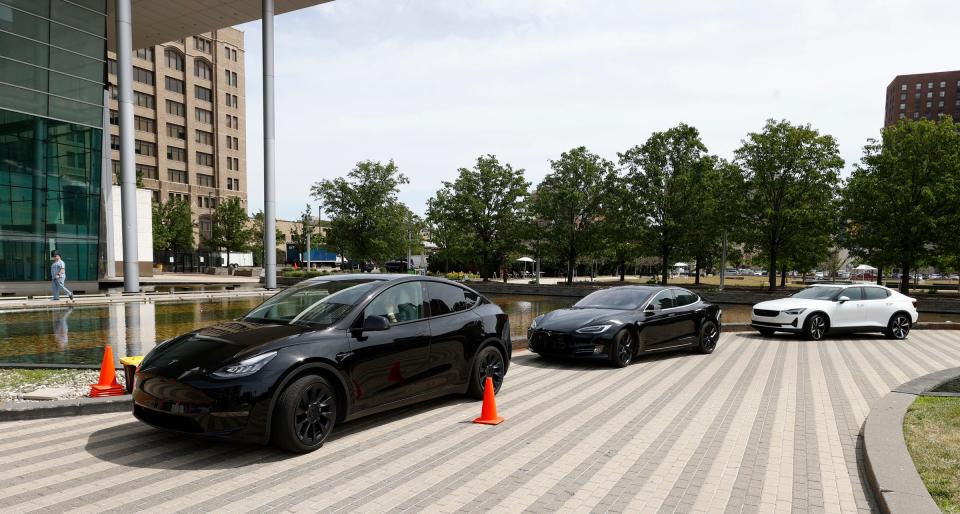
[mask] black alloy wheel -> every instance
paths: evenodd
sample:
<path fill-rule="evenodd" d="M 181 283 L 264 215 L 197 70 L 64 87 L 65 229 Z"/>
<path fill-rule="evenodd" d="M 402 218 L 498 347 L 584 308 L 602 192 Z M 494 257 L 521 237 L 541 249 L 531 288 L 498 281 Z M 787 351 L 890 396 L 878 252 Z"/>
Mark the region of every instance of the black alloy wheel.
<path fill-rule="evenodd" d="M 505 376 L 505 361 L 502 353 L 496 348 L 492 346 L 487 346 L 480 350 L 475 359 L 475 363 L 472 375 L 469 394 L 476 399 L 483 399 L 486 377 L 492 378 L 495 393 L 499 392 Z"/>
<path fill-rule="evenodd" d="M 275 419 L 273 438 L 276 445 L 291 452 L 304 453 L 319 449 L 332 431 L 337 417 L 337 400 L 335 390 L 324 377 L 309 375 L 298 379 L 285 389 L 279 398 Z"/>
<path fill-rule="evenodd" d="M 827 333 L 828 327 L 826 317 L 822 314 L 814 314 L 807 319 L 804 326 L 804 335 L 809 340 L 818 341 L 823 339 Z"/>
<path fill-rule="evenodd" d="M 609 346 L 609 358 L 612 366 L 620 368 L 628 366 L 632 361 L 635 352 L 633 335 L 629 329 L 623 329 L 615 335 Z"/>
<path fill-rule="evenodd" d="M 905 339 L 909 333 L 911 328 L 911 319 L 907 314 L 901 313 L 897 313 L 890 319 L 886 332 L 887 338 L 900 340 Z"/>
<path fill-rule="evenodd" d="M 695 349 L 697 353 L 706 354 L 712 353 L 715 349 L 720 336 L 719 328 L 715 322 L 707 320 L 702 325 L 699 343 Z"/>

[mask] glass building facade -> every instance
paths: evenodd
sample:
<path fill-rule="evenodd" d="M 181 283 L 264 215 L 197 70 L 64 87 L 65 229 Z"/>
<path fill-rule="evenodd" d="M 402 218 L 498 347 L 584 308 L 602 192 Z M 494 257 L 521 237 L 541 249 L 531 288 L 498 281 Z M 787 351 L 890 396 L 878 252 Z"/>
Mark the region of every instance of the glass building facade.
<path fill-rule="evenodd" d="M 59 251 L 66 263 L 68 280 L 97 280 L 99 276 L 102 139 L 106 44 L 106 0 L 0 0 L 0 281 L 49 280 L 50 252 Z"/>

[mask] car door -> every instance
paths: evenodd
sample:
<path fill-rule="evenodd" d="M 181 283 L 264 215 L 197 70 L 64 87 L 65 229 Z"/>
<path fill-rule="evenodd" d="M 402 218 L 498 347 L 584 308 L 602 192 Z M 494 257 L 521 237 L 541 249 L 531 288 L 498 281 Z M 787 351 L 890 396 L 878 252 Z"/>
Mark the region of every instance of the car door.
<path fill-rule="evenodd" d="M 429 354 L 430 328 L 426 318 L 421 281 L 411 281 L 395 285 L 383 291 L 366 306 L 355 327 L 360 327 L 367 316 L 384 316 L 391 324 L 387 330 L 362 332 L 355 330 L 351 333 L 350 344 L 352 354 L 349 361 L 352 365 L 350 373 L 357 410 L 363 410 L 398 401 L 422 393 L 428 382 L 425 372 Z"/>
<path fill-rule="evenodd" d="M 680 288 L 674 288 L 674 310 L 673 314 L 675 331 L 677 335 L 675 344 L 686 343 L 699 339 L 698 318 L 702 316 L 702 311 L 698 311 L 696 305 L 700 297 L 688 290 Z"/>
<path fill-rule="evenodd" d="M 889 291 L 880 287 L 863 286 L 864 298 L 864 324 L 873 327 L 886 327 L 890 319 L 896 308 L 889 296 Z"/>
<path fill-rule="evenodd" d="M 470 372 L 469 365 L 483 332 L 481 319 L 472 309 L 478 300 L 477 295 L 455 285 L 429 281 L 424 281 L 430 312 L 429 319 L 431 338 L 427 372 L 438 385 L 464 384 L 468 381 Z"/>
<path fill-rule="evenodd" d="M 846 328 L 863 326 L 864 306 L 862 287 L 858 286 L 843 288 L 837 297 L 838 298 L 845 296 L 850 300 L 843 302 L 835 301 L 833 306 L 834 310 L 830 317 L 830 326 L 837 328 Z"/>
<path fill-rule="evenodd" d="M 664 289 L 657 293 L 650 301 L 645 308 L 645 318 L 641 332 L 641 339 L 645 350 L 653 350 L 667 348 L 678 345 L 676 341 L 679 336 L 677 312 L 675 310 L 675 298 L 673 289 Z"/>

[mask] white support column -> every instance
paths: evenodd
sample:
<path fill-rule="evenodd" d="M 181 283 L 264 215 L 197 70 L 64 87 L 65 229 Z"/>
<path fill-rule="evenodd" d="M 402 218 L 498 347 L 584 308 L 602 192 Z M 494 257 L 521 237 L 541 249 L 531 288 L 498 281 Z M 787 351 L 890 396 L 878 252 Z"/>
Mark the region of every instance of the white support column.
<path fill-rule="evenodd" d="M 263 103 L 264 159 L 264 257 L 265 289 L 275 289 L 277 268 L 276 264 L 275 195 L 275 164 L 274 85 L 274 0 L 262 0 Z"/>
<path fill-rule="evenodd" d="M 119 119 L 121 207 L 124 284 L 124 292 L 139 292 L 138 248 L 134 138 L 134 126 L 132 46 L 132 23 L 131 0 L 116 0 L 117 63 Z M 110 130 L 108 125 L 104 130 Z"/>

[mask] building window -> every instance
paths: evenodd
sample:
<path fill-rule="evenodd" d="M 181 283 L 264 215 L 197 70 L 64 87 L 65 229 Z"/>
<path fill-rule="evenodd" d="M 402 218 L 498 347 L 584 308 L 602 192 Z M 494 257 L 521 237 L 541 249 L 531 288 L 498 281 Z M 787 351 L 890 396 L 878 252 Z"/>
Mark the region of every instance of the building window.
<path fill-rule="evenodd" d="M 205 174 L 197 174 L 197 185 L 205 187 L 215 187 L 214 182 L 214 176 Z"/>
<path fill-rule="evenodd" d="M 110 110 L 109 117 L 109 123 L 113 125 L 119 125 L 119 114 L 117 110 Z"/>
<path fill-rule="evenodd" d="M 174 78 L 167 76 L 165 78 L 165 86 L 168 91 L 170 91 L 181 94 L 184 94 L 185 89 L 185 85 L 184 81 Z"/>
<path fill-rule="evenodd" d="M 107 61 L 108 73 L 112 75 L 117 75 L 117 61 L 114 59 L 108 59 Z"/>
<path fill-rule="evenodd" d="M 200 130 L 196 130 L 196 142 L 201 144 L 208 145 L 213 145 L 213 134 L 210 132 Z"/>
<path fill-rule="evenodd" d="M 110 138 L 110 146 L 112 150 L 119 150 L 120 148 L 120 140 L 119 135 L 111 135 Z"/>
<path fill-rule="evenodd" d="M 201 234 L 206 238 L 210 238 L 212 234 L 212 221 L 208 218 L 201 218 L 199 221 L 199 229 Z"/>
<path fill-rule="evenodd" d="M 109 86 L 110 94 L 110 98 L 114 100 L 118 100 L 118 88 L 115 84 L 110 84 Z"/>
<path fill-rule="evenodd" d="M 928 109 L 932 107 L 932 103 L 931 101 L 927 101 L 926 104 L 926 108 L 928 108 Z"/>
<path fill-rule="evenodd" d="M 188 172 L 181 170 L 168 169 L 168 181 L 175 182 L 184 184 L 188 184 Z"/>
<path fill-rule="evenodd" d="M 195 108 L 195 117 L 197 121 L 208 124 L 212 124 L 213 120 L 213 115 L 212 111 L 205 109 L 199 108 Z"/>
<path fill-rule="evenodd" d="M 237 73 L 229 70 L 225 70 L 225 79 L 228 86 L 237 87 L 238 85 L 238 77 Z"/>
<path fill-rule="evenodd" d="M 933 93 L 928 91 L 926 96 L 928 99 L 933 98 Z"/>
<path fill-rule="evenodd" d="M 939 97 L 942 98 L 946 97 L 945 96 L 945 91 L 940 91 L 939 93 Z"/>
<path fill-rule="evenodd" d="M 167 195 L 170 201 L 177 200 L 183 201 L 190 202 L 190 196 L 185 193 L 179 193 L 171 192 Z"/>
<path fill-rule="evenodd" d="M 198 165 L 208 166 L 209 167 L 213 167 L 214 163 L 214 159 L 213 154 L 198 151 L 196 154 L 196 161 Z"/>
<path fill-rule="evenodd" d="M 940 88 L 944 88 L 946 87 L 946 83 L 945 81 L 941 81 L 940 84 Z"/>
<path fill-rule="evenodd" d="M 185 127 L 177 124 L 167 123 L 167 128 L 166 132 L 168 137 L 184 140 L 185 138 Z"/>
<path fill-rule="evenodd" d="M 202 60 L 197 59 L 194 61 L 195 65 L 195 76 L 202 79 L 208 80 L 212 80 L 212 68 L 207 62 Z"/>
<path fill-rule="evenodd" d="M 237 171 L 239 171 L 239 159 L 237 158 L 231 157 L 227 157 L 227 164 L 228 170 Z"/>
<path fill-rule="evenodd" d="M 928 89 L 932 89 L 934 85 L 934 83 L 932 82 L 928 82 L 928 86 L 927 84 Z"/>
<path fill-rule="evenodd" d="M 198 36 L 193 36 L 195 49 L 205 53 L 210 54 L 212 49 L 212 45 L 210 40 L 205 39 Z"/>
<path fill-rule="evenodd" d="M 135 104 L 140 107 L 146 107 L 144 108 L 154 109 L 155 107 L 154 97 L 148 94 L 136 91 L 134 91 L 134 96 Z"/>
<path fill-rule="evenodd" d="M 906 106 L 905 104 L 901 103 L 900 106 L 900 110 L 905 110 Z"/>
<path fill-rule="evenodd" d="M 133 77 L 134 81 L 149 85 L 154 85 L 154 75 L 151 71 L 141 68 L 137 67 L 133 67 Z"/>
<path fill-rule="evenodd" d="M 185 117 L 185 104 L 171 100 L 166 100 L 166 112 L 169 114 L 181 117 Z"/>
<path fill-rule="evenodd" d="M 901 87 L 901 91 L 905 91 L 907 90 L 907 86 L 906 84 L 902 84 Z"/>
<path fill-rule="evenodd" d="M 915 97 L 913 98 L 917 99 L 920 99 L 921 97 L 921 93 L 915 93 Z"/>
<path fill-rule="evenodd" d="M 135 153 L 139 155 L 152 156 L 156 156 L 156 145 L 155 143 L 138 140 L 135 140 Z"/>
<path fill-rule="evenodd" d="M 915 88 L 916 90 L 920 90 L 922 86 L 921 85 L 920 83 L 916 83 Z"/>
<path fill-rule="evenodd" d="M 238 61 L 238 55 L 237 50 L 224 46 L 224 54 L 225 58 L 231 60 L 235 62 Z"/>
<path fill-rule="evenodd" d="M 203 207 L 203 197 L 198 196 L 198 207 Z M 198 177 L 199 179 L 199 174 Z"/>
<path fill-rule="evenodd" d="M 147 179 L 158 179 L 157 168 L 153 166 L 142 164 L 136 164 L 136 170 L 137 174 Z"/>
<path fill-rule="evenodd" d="M 227 189 L 229 190 L 233 190 L 233 179 L 228 177 L 227 182 Z"/>
<path fill-rule="evenodd" d="M 913 114 L 913 118 L 916 119 L 920 118 L 919 117 L 919 113 L 918 112 L 914 112 Z"/>
<path fill-rule="evenodd" d="M 226 114 L 226 119 L 228 128 L 239 129 L 239 120 L 237 116 L 233 116 L 228 114 L 227 116 Z"/>
<path fill-rule="evenodd" d="M 135 130 L 139 131 L 152 133 L 155 132 L 155 123 L 153 119 L 148 118 L 139 116 L 135 116 L 134 119 Z"/>
<path fill-rule="evenodd" d="M 226 136 L 226 141 L 228 149 L 239 150 L 239 140 L 237 137 L 229 136 L 230 135 Z"/>
<path fill-rule="evenodd" d="M 151 47 L 148 48 L 140 49 L 135 52 L 136 57 L 152 62 L 154 61 L 154 49 Z"/>
<path fill-rule="evenodd" d="M 186 162 L 186 153 L 185 149 L 167 145 L 167 159 L 172 160 L 183 162 Z"/>
<path fill-rule="evenodd" d="M 938 102 L 938 106 L 941 110 L 944 106 L 944 100 L 943 102 L 942 100 Z"/>
<path fill-rule="evenodd" d="M 904 119 L 905 115 L 905 113 L 899 113 L 899 119 Z"/>
<path fill-rule="evenodd" d="M 195 97 L 200 100 L 208 102 L 212 102 L 212 98 L 213 94 L 211 89 L 197 85 L 195 85 Z"/>
<path fill-rule="evenodd" d="M 904 93 L 903 92 L 900 96 L 900 100 L 906 100 L 907 95 Z"/>
<path fill-rule="evenodd" d="M 180 71 L 184 71 L 184 58 L 182 54 L 176 50 L 170 48 L 166 48 L 164 52 L 166 66 L 173 69 Z"/>

